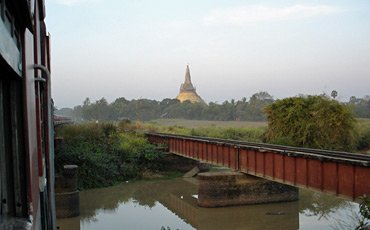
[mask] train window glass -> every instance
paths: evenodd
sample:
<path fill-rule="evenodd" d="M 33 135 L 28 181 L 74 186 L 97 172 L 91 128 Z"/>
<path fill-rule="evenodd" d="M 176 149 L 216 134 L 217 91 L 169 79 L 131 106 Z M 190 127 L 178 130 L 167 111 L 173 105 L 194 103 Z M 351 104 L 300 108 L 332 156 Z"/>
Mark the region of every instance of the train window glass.
<path fill-rule="evenodd" d="M 8 30 L 10 34 L 11 32 L 11 36 L 13 36 L 12 25 L 12 19 L 11 15 L 6 6 L 5 5 L 4 15 L 5 13 L 4 22 L 5 26 Z"/>
<path fill-rule="evenodd" d="M 2 20 L 4 21 L 5 20 L 4 15 L 4 8 L 5 0 L 0 0 L 0 15 Z"/>
<path fill-rule="evenodd" d="M 18 50 L 20 50 L 20 45 L 21 41 L 20 43 L 20 38 L 19 34 L 17 30 L 14 30 L 14 40 L 16 43 Z"/>
<path fill-rule="evenodd" d="M 35 0 L 30 0 L 30 4 L 31 14 L 33 15 L 34 14 L 34 10 Z"/>
<path fill-rule="evenodd" d="M 2 17 L 4 22 L 5 26 L 9 32 L 19 51 L 21 48 L 21 43 L 20 34 L 17 26 L 15 22 L 14 14 L 8 9 L 10 9 L 6 1 L 4 0 L 0 0 L 1 2 L 0 4 L 2 8 L 1 10 L 1 14 L 5 16 Z"/>

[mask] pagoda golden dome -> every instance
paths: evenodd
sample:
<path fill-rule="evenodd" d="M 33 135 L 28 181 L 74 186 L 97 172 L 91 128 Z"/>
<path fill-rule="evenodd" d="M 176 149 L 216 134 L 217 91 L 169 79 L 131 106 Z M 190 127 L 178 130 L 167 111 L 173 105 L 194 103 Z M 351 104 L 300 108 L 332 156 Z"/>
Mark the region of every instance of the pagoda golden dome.
<path fill-rule="evenodd" d="M 196 92 L 196 88 L 192 86 L 190 74 L 189 65 L 187 65 L 185 77 L 185 81 L 182 85 L 181 83 L 180 91 L 179 95 L 176 98 L 181 102 L 187 101 L 187 100 L 193 103 L 205 103 L 201 98 Z"/>

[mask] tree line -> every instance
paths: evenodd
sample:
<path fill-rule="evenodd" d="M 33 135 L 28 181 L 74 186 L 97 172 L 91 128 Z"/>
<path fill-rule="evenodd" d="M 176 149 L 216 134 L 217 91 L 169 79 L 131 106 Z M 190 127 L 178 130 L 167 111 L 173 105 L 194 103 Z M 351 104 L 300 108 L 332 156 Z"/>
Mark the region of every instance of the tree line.
<path fill-rule="evenodd" d="M 350 97 L 348 104 L 349 105 L 353 106 L 354 110 L 355 116 L 359 118 L 370 118 L 370 95 L 367 95 L 362 98 L 357 98 L 354 96 Z"/>
<path fill-rule="evenodd" d="M 57 114 L 71 117 L 79 121 L 91 121 L 95 120 L 110 121 L 119 121 L 123 119 L 146 121 L 162 118 L 176 118 L 202 120 L 229 121 L 229 120 L 248 121 L 266 121 L 266 117 L 262 110 L 265 106 L 274 102 L 273 96 L 266 92 L 262 91 L 252 95 L 248 101 L 244 96 L 241 100 L 236 101 L 232 98 L 231 102 L 227 100 L 220 104 L 216 102 L 210 102 L 208 105 L 204 103 L 191 103 L 189 100 L 182 103 L 179 100 L 167 98 L 160 101 L 145 99 L 138 99 L 128 100 L 123 97 L 117 98 L 113 103 L 108 103 L 104 97 L 92 103 L 88 97 L 83 101 L 82 105 L 76 106 L 72 109 L 68 109 L 64 108 L 56 112 Z"/>
<path fill-rule="evenodd" d="M 71 117 L 79 122 L 100 120 L 105 121 L 119 121 L 123 119 L 145 121 L 154 120 L 160 118 L 177 118 L 199 120 L 232 121 L 267 121 L 263 108 L 275 102 L 274 98 L 267 91 L 261 91 L 252 95 L 249 100 L 245 97 L 237 101 L 233 99 L 229 101 L 227 100 L 222 103 L 210 102 L 208 105 L 203 103 L 191 103 L 189 100 L 182 103 L 179 100 L 167 98 L 160 101 L 145 99 L 138 99 L 128 100 L 123 97 L 117 98 L 114 102 L 110 103 L 104 98 L 91 102 L 89 98 L 86 98 L 81 105 L 75 106 L 73 109 L 65 108 L 56 111 L 57 114 Z M 351 97 L 348 102 L 342 102 L 352 107 L 356 118 L 370 118 L 370 95 L 362 98 Z"/>

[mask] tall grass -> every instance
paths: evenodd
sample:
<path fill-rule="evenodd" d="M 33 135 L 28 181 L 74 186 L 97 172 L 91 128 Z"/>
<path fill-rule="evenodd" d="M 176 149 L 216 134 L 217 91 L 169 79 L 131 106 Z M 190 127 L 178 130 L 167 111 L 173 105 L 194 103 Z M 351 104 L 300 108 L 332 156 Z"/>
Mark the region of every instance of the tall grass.
<path fill-rule="evenodd" d="M 146 123 L 142 123 L 139 125 L 141 130 L 144 130 L 160 132 L 183 135 L 202 136 L 215 138 L 228 139 L 239 140 L 253 142 L 263 142 L 266 131 L 266 127 L 221 127 L 209 126 L 193 128 L 192 127 L 176 126 L 162 126 L 155 123 L 148 122 Z"/>
<path fill-rule="evenodd" d="M 216 138 L 226 139 L 239 140 L 253 142 L 263 142 L 265 133 L 265 128 L 258 128 L 246 127 L 242 128 L 232 127 L 202 127 L 195 129 L 191 129 L 191 135 L 196 136 L 204 136 Z"/>

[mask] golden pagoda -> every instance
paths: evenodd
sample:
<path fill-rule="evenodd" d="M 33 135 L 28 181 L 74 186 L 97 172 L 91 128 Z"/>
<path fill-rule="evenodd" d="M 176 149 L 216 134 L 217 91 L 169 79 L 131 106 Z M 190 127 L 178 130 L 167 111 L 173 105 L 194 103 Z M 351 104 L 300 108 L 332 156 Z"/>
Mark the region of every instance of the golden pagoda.
<path fill-rule="evenodd" d="M 182 85 L 181 83 L 180 91 L 179 95 L 176 98 L 182 102 L 189 100 L 190 102 L 195 103 L 205 103 L 201 98 L 196 92 L 196 88 L 192 86 L 190 74 L 189 65 L 187 65 L 185 77 L 185 81 Z"/>

